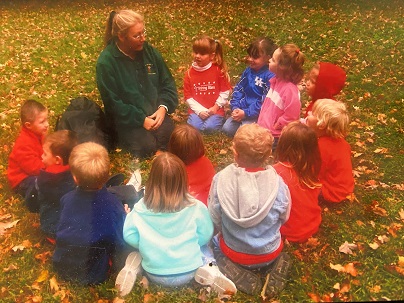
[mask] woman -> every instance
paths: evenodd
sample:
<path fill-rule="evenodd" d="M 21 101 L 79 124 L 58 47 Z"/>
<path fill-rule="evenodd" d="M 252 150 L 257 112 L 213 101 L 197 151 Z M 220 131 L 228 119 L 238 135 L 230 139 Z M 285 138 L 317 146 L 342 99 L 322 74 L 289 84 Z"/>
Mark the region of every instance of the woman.
<path fill-rule="evenodd" d="M 173 122 L 167 114 L 173 113 L 178 103 L 177 91 L 174 80 L 160 53 L 145 41 L 146 33 L 143 16 L 131 10 L 122 10 L 117 12 L 111 12 L 107 22 L 105 37 L 105 47 L 98 58 L 96 69 L 97 86 L 104 104 L 105 112 L 112 130 L 117 136 L 118 146 L 128 150 L 135 156 L 144 157 L 150 156 L 159 150 L 165 150 L 174 126 Z"/>

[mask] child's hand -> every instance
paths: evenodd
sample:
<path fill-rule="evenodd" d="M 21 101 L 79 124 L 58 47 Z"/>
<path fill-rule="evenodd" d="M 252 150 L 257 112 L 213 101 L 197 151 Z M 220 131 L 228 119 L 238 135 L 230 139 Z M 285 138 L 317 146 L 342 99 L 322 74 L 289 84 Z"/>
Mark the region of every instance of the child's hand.
<path fill-rule="evenodd" d="M 198 116 L 203 120 L 205 120 L 210 117 L 210 115 L 208 111 L 202 111 L 204 112 L 200 112 Z"/>
<path fill-rule="evenodd" d="M 238 122 L 241 122 L 245 117 L 245 112 L 243 110 L 239 109 L 235 109 L 232 113 L 231 118 L 232 116 L 232 119 Z"/>
<path fill-rule="evenodd" d="M 127 215 L 128 214 L 129 214 L 131 210 L 128 206 L 128 204 L 124 204 L 124 209 Z"/>
<path fill-rule="evenodd" d="M 215 105 L 208 109 L 209 115 L 213 115 L 216 114 L 219 109 L 219 107 L 216 103 Z"/>

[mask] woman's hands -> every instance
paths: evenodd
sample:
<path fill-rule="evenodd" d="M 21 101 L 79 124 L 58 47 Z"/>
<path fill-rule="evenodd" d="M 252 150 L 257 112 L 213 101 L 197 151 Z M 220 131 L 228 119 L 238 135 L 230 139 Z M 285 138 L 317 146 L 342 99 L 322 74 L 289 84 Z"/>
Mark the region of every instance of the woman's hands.
<path fill-rule="evenodd" d="M 166 110 L 165 108 L 161 106 L 151 115 L 146 117 L 144 121 L 143 126 L 146 130 L 153 131 L 151 130 L 156 130 L 160 127 L 164 120 L 166 114 Z"/>

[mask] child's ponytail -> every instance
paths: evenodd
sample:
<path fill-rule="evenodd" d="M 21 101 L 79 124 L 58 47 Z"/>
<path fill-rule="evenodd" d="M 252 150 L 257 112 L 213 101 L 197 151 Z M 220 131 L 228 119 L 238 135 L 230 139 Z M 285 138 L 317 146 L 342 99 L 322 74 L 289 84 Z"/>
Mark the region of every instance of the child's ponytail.
<path fill-rule="evenodd" d="M 218 40 L 214 40 L 215 46 L 215 57 L 214 61 L 219 67 L 220 68 L 224 75 L 228 75 L 228 69 L 223 56 L 223 47 L 220 41 Z"/>
<path fill-rule="evenodd" d="M 279 60 L 279 68 L 277 72 L 277 77 L 283 80 L 293 82 L 291 83 L 298 84 L 303 79 L 304 73 L 303 65 L 305 60 L 305 56 L 295 44 L 287 44 L 280 47 L 281 52 Z"/>

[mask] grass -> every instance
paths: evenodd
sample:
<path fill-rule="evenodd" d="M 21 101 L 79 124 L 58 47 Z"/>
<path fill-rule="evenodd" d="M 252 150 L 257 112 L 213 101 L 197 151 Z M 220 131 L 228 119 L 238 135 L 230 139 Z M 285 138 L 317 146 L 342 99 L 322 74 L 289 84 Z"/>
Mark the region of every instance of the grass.
<path fill-rule="evenodd" d="M 243 60 L 248 43 L 257 35 L 269 35 L 279 44 L 295 42 L 306 56 L 305 70 L 309 70 L 313 63 L 320 60 L 337 63 L 348 72 L 347 84 L 339 99 L 347 103 L 352 117 L 351 132 L 348 138 L 353 150 L 353 163 L 356 179 L 356 192 L 357 201 L 333 207 L 323 207 L 323 220 L 320 231 L 315 238 L 304 244 L 286 246 L 294 261 L 287 287 L 276 300 L 284 302 L 404 300 L 403 267 L 398 258 L 404 256 L 403 216 L 399 214 L 403 207 L 403 164 L 404 159 L 403 118 L 403 38 L 404 10 L 400 0 L 384 1 L 366 0 L 350 1 L 310 1 L 306 0 L 252 1 L 248 3 L 233 0 L 215 1 L 111 1 L 79 1 L 53 0 L 11 1 L 2 0 L 0 4 L 0 25 L 2 32 L 0 43 L 0 199 L 0 225 L 20 220 L 0 235 L 0 302 L 113 302 L 117 302 L 112 280 L 96 287 L 85 287 L 60 281 L 52 270 L 50 259 L 53 247 L 45 241 L 39 229 L 38 215 L 27 213 L 19 196 L 13 195 L 8 187 L 5 174 L 8 156 L 19 129 L 19 107 L 26 98 L 34 98 L 44 103 L 51 111 L 51 125 L 55 123 L 56 117 L 62 113 L 71 98 L 84 95 L 102 104 L 95 83 L 95 63 L 101 50 L 105 18 L 111 10 L 128 7 L 138 11 L 145 15 L 149 41 L 161 51 L 176 80 L 180 97 L 182 98 L 182 78 L 191 61 L 191 46 L 193 37 L 203 32 L 223 42 L 233 85 L 245 67 Z M 214 295 L 200 295 L 198 286 L 170 290 L 150 285 L 149 290 L 137 285 L 126 302 L 218 302 Z M 230 140 L 221 134 L 205 136 L 207 152 L 219 171 L 231 162 Z M 112 172 L 123 172 L 128 174 L 139 165 L 146 179 L 151 160 L 137 163 L 123 151 L 111 152 Z M 230 300 L 234 302 L 262 302 L 260 297 L 252 297 L 239 293 Z M 338 249 L 346 241 L 358 245 L 351 255 L 340 253 Z M 182 99 L 176 117 L 184 122 L 185 106 Z M 333 270 L 329 264 L 345 266 L 349 273 Z M 306 101 L 304 93 L 301 100 Z"/>

